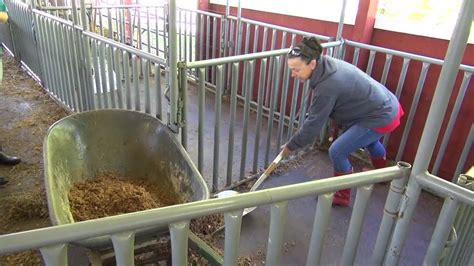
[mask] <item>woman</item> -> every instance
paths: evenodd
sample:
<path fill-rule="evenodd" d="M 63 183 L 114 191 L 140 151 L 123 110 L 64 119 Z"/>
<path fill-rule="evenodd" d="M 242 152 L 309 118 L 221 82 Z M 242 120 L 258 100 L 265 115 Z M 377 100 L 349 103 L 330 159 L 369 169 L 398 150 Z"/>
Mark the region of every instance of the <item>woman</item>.
<path fill-rule="evenodd" d="M 344 61 L 322 55 L 322 47 L 316 38 L 303 38 L 303 42 L 291 48 L 288 54 L 288 65 L 291 70 L 292 77 L 298 79 L 302 82 L 309 80 L 313 94 L 309 111 L 309 115 L 300 129 L 283 148 L 283 156 L 287 156 L 293 151 L 312 143 L 330 118 L 345 129 L 344 133 L 335 140 L 329 149 L 329 153 L 333 166 L 335 176 L 353 173 L 353 168 L 348 158 L 351 153 L 361 148 L 365 148 L 369 151 L 374 168 L 382 168 L 386 166 L 386 152 L 380 140 L 383 135 L 392 131 L 399 125 L 403 111 L 395 95 L 390 92 L 387 88 L 356 67 Z M 334 196 L 333 205 L 349 206 L 351 197 L 351 189 L 336 191 Z"/>

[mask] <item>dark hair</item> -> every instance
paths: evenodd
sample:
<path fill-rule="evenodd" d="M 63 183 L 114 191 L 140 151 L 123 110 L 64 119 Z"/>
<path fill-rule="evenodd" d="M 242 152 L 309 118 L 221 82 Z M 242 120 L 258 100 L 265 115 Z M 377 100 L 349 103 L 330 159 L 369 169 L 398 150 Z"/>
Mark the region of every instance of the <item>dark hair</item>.
<path fill-rule="evenodd" d="M 288 54 L 288 57 L 291 58 L 299 57 L 301 58 L 308 63 L 312 60 L 319 60 L 320 57 L 322 53 L 323 49 L 319 41 L 314 37 L 303 37 L 303 41 L 300 43 L 292 47 L 291 48 Z"/>

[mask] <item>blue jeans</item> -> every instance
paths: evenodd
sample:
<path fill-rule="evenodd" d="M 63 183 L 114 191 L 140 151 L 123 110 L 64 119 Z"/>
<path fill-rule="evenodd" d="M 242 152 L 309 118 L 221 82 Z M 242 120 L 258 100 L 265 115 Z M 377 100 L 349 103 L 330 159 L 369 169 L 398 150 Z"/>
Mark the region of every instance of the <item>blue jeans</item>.
<path fill-rule="evenodd" d="M 361 148 L 365 148 L 369 151 L 371 158 L 377 158 L 384 157 L 386 153 L 384 146 L 380 142 L 380 140 L 383 135 L 373 130 L 360 126 L 356 124 L 348 129 L 333 142 L 329 149 L 329 155 L 336 173 L 347 173 L 352 171 L 352 166 L 348 158 L 351 153 Z"/>

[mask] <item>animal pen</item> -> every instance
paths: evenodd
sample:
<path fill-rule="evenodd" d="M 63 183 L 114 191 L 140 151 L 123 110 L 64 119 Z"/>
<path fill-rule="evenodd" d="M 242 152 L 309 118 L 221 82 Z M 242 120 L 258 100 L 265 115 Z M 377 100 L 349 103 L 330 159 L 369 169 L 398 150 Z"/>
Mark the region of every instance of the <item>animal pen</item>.
<path fill-rule="evenodd" d="M 379 223 L 370 261 L 373 265 L 398 265 L 421 191 L 428 191 L 444 201 L 422 260 L 425 265 L 467 265 L 473 253 L 473 178 L 467 162 L 474 142 L 474 124 L 468 120 L 470 128 L 463 147 L 456 155 L 459 159 L 449 181 L 438 176 L 445 156 L 455 156 L 446 152 L 460 110 L 468 102 L 463 100 L 469 88 L 474 67 L 461 64 L 474 13 L 474 1 L 464 0 L 444 61 L 443 60 L 342 39 L 343 15 L 336 33 L 332 36 L 302 31 L 243 18 L 240 14 L 236 17 L 197 10 L 178 8 L 173 0 L 164 6 L 150 5 L 92 6 L 72 1 L 72 6 L 46 6 L 14 0 L 8 0 L 9 24 L 1 27 L 1 42 L 58 103 L 77 114 L 91 114 L 108 109 L 123 109 L 155 119 L 166 126 L 164 130 L 180 141 L 166 141 L 177 145 L 170 149 L 187 150 L 172 165 L 184 160 L 185 178 L 197 174 L 194 184 L 203 179 L 209 189 L 201 189 L 199 200 L 161 208 L 79 222 L 72 222 L 35 230 L 0 236 L 0 254 L 39 248 L 46 265 L 68 265 L 68 244 L 104 236 L 113 244 L 117 265 L 134 265 L 135 233 L 148 228 L 170 228 L 172 265 L 186 265 L 189 243 L 202 243 L 189 232 L 190 220 L 209 215 L 223 214 L 225 223 L 223 256 L 212 257 L 215 264 L 236 265 L 239 255 L 244 209 L 255 206 L 270 205 L 265 264 L 280 265 L 283 257 L 284 233 L 290 230 L 285 224 L 292 201 L 311 196 L 317 196 L 313 223 L 305 229 L 309 235 L 305 261 L 306 265 L 317 265 L 321 263 L 325 231 L 331 218 L 333 193 L 339 189 L 353 188 L 358 191 L 351 211 L 349 225 L 338 264 L 351 265 L 355 263 L 371 194 L 376 184 L 391 182 Z M 290 47 L 304 36 L 313 36 L 321 40 L 325 54 L 362 66 L 367 74 L 374 76 L 376 61 L 383 64 L 378 81 L 386 86 L 389 78 L 397 80 L 394 93 L 411 104 L 405 106 L 407 117 L 400 137 L 384 136 L 383 144 L 392 148 L 389 152 L 396 163 L 387 168 L 239 194 L 228 198 L 214 198 L 209 195 L 236 186 L 256 177 L 260 168 L 265 168 L 283 145 L 304 122 L 310 93 L 309 82 L 302 84 L 291 78 L 285 57 Z M 428 72 L 434 65 L 442 68 L 413 164 L 402 162 Z M 458 74 L 462 77 L 448 123 L 440 135 L 443 120 Z M 417 87 L 410 93 L 404 92 L 407 75 L 416 75 Z M 320 135 L 321 145 L 331 132 L 329 125 Z M 52 167 L 44 170 L 49 178 L 57 175 Z M 413 65 L 420 66 L 420 71 L 414 74 L 408 70 Z M 45 161 L 53 167 L 56 161 L 50 161 L 45 150 Z M 399 71 L 394 71 L 394 61 L 399 62 Z M 435 157 L 433 151 L 439 141 L 439 148 Z M 143 149 L 155 147 L 141 144 Z"/>

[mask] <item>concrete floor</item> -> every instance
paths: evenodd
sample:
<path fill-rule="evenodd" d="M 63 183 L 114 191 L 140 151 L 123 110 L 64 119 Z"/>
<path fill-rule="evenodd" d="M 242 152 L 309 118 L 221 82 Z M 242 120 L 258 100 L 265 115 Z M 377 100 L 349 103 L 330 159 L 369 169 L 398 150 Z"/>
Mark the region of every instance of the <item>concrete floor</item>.
<path fill-rule="evenodd" d="M 282 265 L 305 265 L 317 202 L 316 197 L 307 197 L 291 201 L 289 207 L 285 235 Z M 411 224 L 411 228 L 400 261 L 400 265 L 421 265 L 427 247 L 442 204 L 440 199 L 428 193 L 424 192 L 421 197 Z M 264 265 L 269 226 L 269 212 L 270 206 L 262 206 L 243 219 L 240 249 L 240 256 L 252 258 L 256 265 Z M 377 184 L 373 190 L 356 258 L 355 265 L 368 265 L 379 227 L 389 184 Z M 319 151 L 307 156 L 296 169 L 289 170 L 279 176 L 272 176 L 264 183 L 263 187 L 273 187 L 308 181 L 318 178 L 332 177 L 332 167 L 326 152 Z M 341 257 L 352 208 L 335 207 L 332 212 L 330 225 L 327 229 L 322 255 L 321 265 L 338 265 Z M 215 97 L 213 93 L 207 92 L 206 95 L 204 148 L 205 146 L 203 175 L 210 188 L 212 183 L 213 161 L 214 130 L 215 116 Z M 219 158 L 218 167 L 220 188 L 224 187 L 227 168 L 229 137 L 230 105 L 229 100 L 223 100 L 221 111 L 221 124 Z M 188 152 L 197 166 L 197 152 L 198 100 L 196 87 L 190 83 L 188 87 Z M 232 162 L 233 173 L 232 182 L 238 180 L 242 147 L 243 108 L 238 106 L 236 116 L 234 150 Z M 251 174 L 255 141 L 255 133 L 249 133 L 247 146 L 246 175 Z M 259 167 L 263 167 L 268 120 L 264 119 L 259 146 L 259 153 L 258 157 Z M 274 126 L 271 143 L 270 162 L 280 150 L 276 143 L 276 131 Z M 256 123 L 255 113 L 251 112 L 248 132 L 254 132 Z M 356 163 L 355 170 L 359 170 L 361 165 Z M 142 89 L 141 94 L 142 107 L 144 99 Z M 164 111 L 168 103 L 163 100 Z M 152 111 L 157 104 L 152 102 Z M 149 87 L 155 87 L 152 82 Z M 352 196 L 355 197 L 355 190 Z"/>

